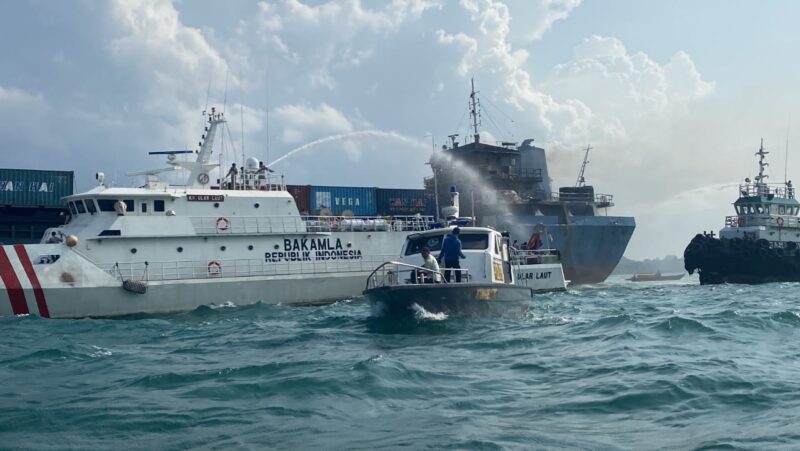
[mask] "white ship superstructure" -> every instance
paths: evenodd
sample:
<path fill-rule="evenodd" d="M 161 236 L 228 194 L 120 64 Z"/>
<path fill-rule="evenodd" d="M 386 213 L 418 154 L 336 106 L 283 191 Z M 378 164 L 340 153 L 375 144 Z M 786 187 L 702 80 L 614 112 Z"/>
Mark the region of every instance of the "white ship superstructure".
<path fill-rule="evenodd" d="M 190 310 L 202 305 L 266 303 L 300 304 L 329 302 L 359 295 L 368 274 L 378 265 L 396 256 L 409 233 L 429 228 L 432 217 L 364 217 L 300 216 L 294 198 L 286 191 L 283 180 L 251 158 L 234 179 L 221 179 L 220 186 L 212 186 L 210 171 L 220 166 L 210 160 L 214 138 L 224 116 L 212 110 L 195 161 L 179 161 L 175 152 L 166 152 L 169 167 L 140 173 L 148 179 L 142 188 L 105 187 L 102 174 L 98 173 L 99 187 L 66 198 L 72 216 L 67 224 L 46 232 L 41 244 L 0 246 L 0 315 L 35 313 L 45 317 L 114 316 L 138 313 L 158 313 Z M 189 172 L 186 186 L 173 186 L 159 179 L 159 175 L 180 168 Z"/>

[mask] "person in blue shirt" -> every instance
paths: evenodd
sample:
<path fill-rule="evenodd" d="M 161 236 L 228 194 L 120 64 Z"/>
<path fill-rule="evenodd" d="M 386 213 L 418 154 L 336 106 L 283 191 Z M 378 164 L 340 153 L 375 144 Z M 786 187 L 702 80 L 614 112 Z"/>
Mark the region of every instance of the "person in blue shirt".
<path fill-rule="evenodd" d="M 461 233 L 459 227 L 455 227 L 444 239 L 442 243 L 442 247 L 438 257 L 439 261 L 444 263 L 444 268 L 449 269 L 456 269 L 455 274 L 456 283 L 461 283 L 460 259 L 466 258 L 462 251 L 462 244 L 458 236 Z M 444 274 L 446 282 L 450 282 L 452 270 L 446 270 Z"/>

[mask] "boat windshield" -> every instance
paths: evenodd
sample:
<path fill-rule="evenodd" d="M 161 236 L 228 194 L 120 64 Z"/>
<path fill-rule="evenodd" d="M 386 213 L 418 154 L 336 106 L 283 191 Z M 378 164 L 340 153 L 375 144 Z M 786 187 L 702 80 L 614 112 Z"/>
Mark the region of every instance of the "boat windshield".
<path fill-rule="evenodd" d="M 427 246 L 431 252 L 437 252 L 441 250 L 442 242 L 446 235 L 441 235 L 408 237 L 408 244 L 406 248 L 405 255 L 411 255 L 418 254 L 422 248 Z M 488 249 L 489 243 L 489 236 L 485 233 L 462 233 L 458 235 L 462 243 L 462 250 L 484 250 Z"/>

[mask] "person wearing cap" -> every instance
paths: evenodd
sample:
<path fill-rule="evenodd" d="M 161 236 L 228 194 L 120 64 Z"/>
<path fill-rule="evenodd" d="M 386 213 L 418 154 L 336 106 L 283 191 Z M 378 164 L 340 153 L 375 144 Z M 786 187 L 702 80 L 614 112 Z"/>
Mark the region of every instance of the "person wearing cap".
<path fill-rule="evenodd" d="M 421 250 L 421 255 L 423 259 L 423 263 L 420 267 L 433 271 L 433 273 L 423 272 L 423 280 L 430 282 L 441 283 L 441 277 L 439 273 L 440 269 L 437 260 L 430 253 L 430 249 L 427 247 L 423 247 Z"/>
<path fill-rule="evenodd" d="M 438 258 L 440 262 L 444 262 L 444 267 L 447 269 L 454 269 L 456 283 L 461 283 L 460 259 L 466 258 L 462 251 L 462 244 L 458 236 L 460 233 L 460 227 L 455 227 L 445 238 L 442 243 L 442 248 Z M 447 270 L 444 273 L 446 282 L 450 282 L 451 278 L 450 275 L 451 271 Z"/>

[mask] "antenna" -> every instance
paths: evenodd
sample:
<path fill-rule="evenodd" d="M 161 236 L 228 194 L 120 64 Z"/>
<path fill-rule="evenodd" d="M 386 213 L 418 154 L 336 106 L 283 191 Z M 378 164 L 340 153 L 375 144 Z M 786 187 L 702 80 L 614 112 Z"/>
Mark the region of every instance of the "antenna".
<path fill-rule="evenodd" d="M 267 80 L 266 104 L 266 126 L 265 124 L 266 132 L 266 157 L 265 161 L 269 162 L 270 160 L 269 156 L 270 146 L 270 142 L 269 116 L 270 96 L 269 83 Z"/>
<path fill-rule="evenodd" d="M 470 116 L 472 120 L 472 126 L 473 130 L 474 142 L 477 143 L 480 141 L 480 136 L 478 131 L 478 127 L 480 124 L 480 104 L 474 86 L 474 77 L 472 77 L 471 80 L 470 107 Z"/>
<path fill-rule="evenodd" d="M 591 150 L 591 146 L 587 145 L 584 156 L 583 160 L 578 176 L 576 183 L 576 187 L 581 187 L 585 186 L 585 172 L 587 165 L 589 161 L 588 159 L 589 151 Z"/>
<path fill-rule="evenodd" d="M 786 142 L 785 155 L 784 178 L 784 184 L 786 184 L 788 180 L 788 158 L 789 144 L 790 122 L 792 121 L 787 122 Z"/>
<path fill-rule="evenodd" d="M 241 67 L 240 70 L 240 77 L 239 81 L 240 93 L 240 127 L 241 141 L 242 163 L 242 167 L 244 167 L 245 161 L 244 135 L 244 112 L 243 97 L 242 76 Z"/>
<path fill-rule="evenodd" d="M 758 184 L 763 184 L 765 178 L 768 178 L 768 175 L 765 175 L 764 172 L 765 167 L 769 166 L 769 164 L 765 162 L 765 156 L 770 152 L 766 152 L 766 151 L 763 145 L 763 138 L 761 138 L 761 144 L 759 150 L 755 155 L 759 156 L 759 174 L 754 178 Z"/>

